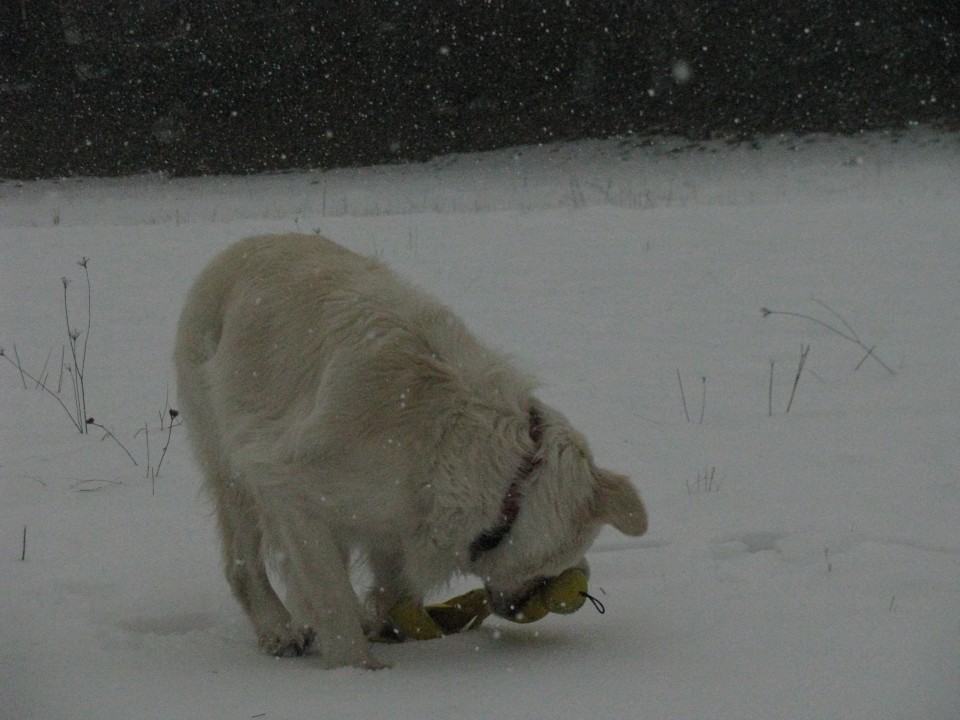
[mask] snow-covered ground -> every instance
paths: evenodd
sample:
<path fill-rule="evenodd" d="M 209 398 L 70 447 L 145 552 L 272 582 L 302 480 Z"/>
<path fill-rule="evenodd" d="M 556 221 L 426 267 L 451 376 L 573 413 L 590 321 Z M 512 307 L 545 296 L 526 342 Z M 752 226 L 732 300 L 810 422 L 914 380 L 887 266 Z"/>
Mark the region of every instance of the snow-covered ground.
<path fill-rule="evenodd" d="M 960 138 L 919 129 L 901 137 L 770 139 L 761 148 L 596 142 L 444 158 L 427 164 L 240 178 L 76 180 L 0 184 L 0 345 L 30 372 L 58 385 L 65 332 L 62 277 L 67 276 L 71 327 L 86 333 L 86 284 L 78 259 L 89 257 L 92 311 L 84 382 L 88 414 L 115 433 L 139 464 L 101 431 L 81 436 L 58 404 L 5 361 L 0 368 L 0 717 L 10 720 L 388 718 L 900 719 L 955 720 L 960 708 Z M 181 428 L 175 428 L 158 476 L 149 478 L 145 424 L 154 469 L 167 436 L 160 423 L 167 400 L 176 408 L 170 357 L 175 324 L 187 286 L 209 257 L 243 235 L 287 230 L 318 231 L 359 251 L 376 255 L 455 308 L 479 334 L 542 377 L 544 399 L 560 407 L 590 439 L 600 464 L 631 474 L 650 509 L 651 531 L 636 541 L 605 531 L 591 553 L 592 588 L 607 606 L 522 627 L 493 619 L 476 633 L 378 649 L 390 671 L 322 670 L 316 658 L 276 659 L 258 653 L 254 636 L 221 575 L 214 522 Z M 788 414 L 786 410 L 802 350 L 811 347 Z M 874 348 L 875 355 L 814 320 L 760 310 L 807 315 Z M 437 592 L 442 597 L 476 585 L 469 577 Z M 68 375 L 61 397 L 73 407 Z"/>

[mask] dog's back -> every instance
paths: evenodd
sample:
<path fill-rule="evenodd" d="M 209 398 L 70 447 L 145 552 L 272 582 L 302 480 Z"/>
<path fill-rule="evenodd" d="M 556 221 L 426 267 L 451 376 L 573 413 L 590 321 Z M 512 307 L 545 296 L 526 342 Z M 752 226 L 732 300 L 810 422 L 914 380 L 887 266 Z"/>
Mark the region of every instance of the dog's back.
<path fill-rule="evenodd" d="M 379 262 L 356 254 L 319 236 L 259 236 L 240 242 L 216 257 L 191 288 L 179 327 L 176 355 L 181 403 L 198 443 L 197 452 L 205 465 L 217 456 L 216 443 L 277 458 L 316 451 L 323 439 L 319 413 L 338 418 L 337 428 L 346 433 L 380 431 L 396 442 L 421 440 L 424 424 L 456 402 L 465 403 L 475 396 L 501 395 L 496 399 L 518 417 L 524 417 L 533 380 L 509 366 L 503 357 L 480 344 L 455 315 L 427 295 L 411 287 Z M 231 418 L 229 427 L 218 426 L 217 416 Z"/>

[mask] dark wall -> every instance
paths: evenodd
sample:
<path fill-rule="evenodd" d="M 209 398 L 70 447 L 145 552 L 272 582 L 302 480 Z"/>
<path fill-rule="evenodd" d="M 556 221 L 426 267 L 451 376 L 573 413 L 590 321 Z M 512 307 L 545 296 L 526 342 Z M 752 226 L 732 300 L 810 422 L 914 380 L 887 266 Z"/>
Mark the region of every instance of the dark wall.
<path fill-rule="evenodd" d="M 922 122 L 958 123 L 960 103 L 960 3 L 927 0 L 662 0 L 658 2 L 601 0 L 360 0 L 317 2 L 302 0 L 105 0 L 64 4 L 57 0 L 11 0 L 0 4 L 0 176 L 109 175 L 155 170 L 180 174 L 252 172 L 293 167 L 323 167 L 406 159 L 524 143 L 628 133 L 678 133 L 692 138 L 814 131 L 850 132 Z"/>

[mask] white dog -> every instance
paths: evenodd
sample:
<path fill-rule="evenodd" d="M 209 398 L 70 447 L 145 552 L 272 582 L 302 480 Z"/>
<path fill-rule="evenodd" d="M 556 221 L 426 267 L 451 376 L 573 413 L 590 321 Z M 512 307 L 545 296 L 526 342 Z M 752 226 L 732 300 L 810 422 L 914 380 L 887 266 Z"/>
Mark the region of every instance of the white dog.
<path fill-rule="evenodd" d="M 316 639 L 326 666 L 383 667 L 371 652 L 364 632 L 378 634 L 396 602 L 417 601 L 457 572 L 474 574 L 483 579 L 493 611 L 506 617 L 537 583 L 574 565 L 586 566 L 583 556 L 604 523 L 634 537 L 647 530 L 646 510 L 628 479 L 595 466 L 586 442 L 559 413 L 532 397 L 533 383 L 499 355 L 481 344 L 448 309 L 395 276 L 383 265 L 316 236 L 288 235 L 247 238 L 217 256 L 194 283 L 180 319 L 175 353 L 181 410 L 218 514 L 227 579 L 266 651 L 280 655 L 301 654 Z M 375 579 L 366 606 L 359 600 L 350 579 L 350 556 L 355 551 L 366 556 Z M 286 605 L 270 585 L 264 558 L 279 558 L 277 569 L 286 586 Z"/>

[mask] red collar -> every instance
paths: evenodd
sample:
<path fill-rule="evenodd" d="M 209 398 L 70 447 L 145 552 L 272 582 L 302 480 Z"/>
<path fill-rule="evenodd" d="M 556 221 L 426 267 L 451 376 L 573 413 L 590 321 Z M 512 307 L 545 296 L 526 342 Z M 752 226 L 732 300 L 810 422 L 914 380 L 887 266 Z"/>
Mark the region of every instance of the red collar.
<path fill-rule="evenodd" d="M 540 459 L 533 454 L 526 458 L 506 493 L 501 505 L 499 522 L 476 537 L 470 546 L 470 562 L 475 562 L 481 555 L 498 547 L 510 532 L 518 517 L 523 496 L 521 487 L 526 484 L 533 471 L 540 463 Z M 534 454 L 539 447 L 542 434 L 542 416 L 536 408 L 531 406 L 529 413 L 530 436 L 535 445 Z"/>

